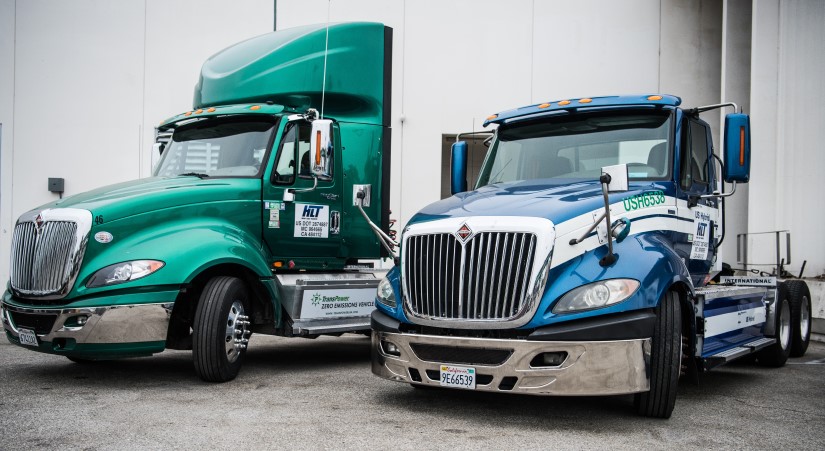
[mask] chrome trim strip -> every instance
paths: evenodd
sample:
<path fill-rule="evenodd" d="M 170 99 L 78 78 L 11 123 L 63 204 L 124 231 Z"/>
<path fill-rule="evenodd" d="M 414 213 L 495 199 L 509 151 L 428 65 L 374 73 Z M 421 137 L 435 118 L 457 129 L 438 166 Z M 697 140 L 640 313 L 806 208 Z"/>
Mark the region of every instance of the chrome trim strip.
<path fill-rule="evenodd" d="M 27 314 L 56 315 L 56 319 L 49 333 L 36 335 L 41 341 L 50 342 L 57 338 L 72 338 L 79 344 L 95 343 L 99 344 L 112 343 L 128 343 L 166 340 L 169 322 L 174 302 L 122 305 L 81 308 L 24 308 L 2 303 L 2 321 L 4 329 L 17 339 L 19 334 L 11 316 L 16 312 Z M 77 315 L 88 315 L 87 321 L 83 326 L 65 327 L 66 320 Z"/>
<path fill-rule="evenodd" d="M 643 392 L 650 389 L 648 374 L 651 339 L 592 342 L 551 342 L 508 339 L 487 339 L 387 333 L 374 331 L 372 337 L 372 372 L 376 375 L 393 381 L 439 387 L 441 381 L 429 379 L 426 370 L 439 371 L 441 364 L 448 364 L 452 362 L 433 362 L 420 360 L 412 349 L 411 344 L 424 344 L 440 346 L 512 350 L 510 357 L 500 365 L 458 365 L 474 367 L 478 375 L 492 376 L 492 382 L 485 385 L 476 384 L 476 391 L 505 392 L 520 394 L 574 396 L 591 395 L 613 395 Z M 536 368 L 529 365 L 531 361 L 540 352 L 563 352 L 569 355 L 560 366 Z M 380 345 L 382 341 L 391 342 L 399 348 L 400 356 L 387 355 Z M 506 377 L 515 377 L 519 380 L 511 390 L 499 390 L 499 383 Z M 417 370 L 421 378 L 421 382 L 411 379 L 409 368 Z"/>

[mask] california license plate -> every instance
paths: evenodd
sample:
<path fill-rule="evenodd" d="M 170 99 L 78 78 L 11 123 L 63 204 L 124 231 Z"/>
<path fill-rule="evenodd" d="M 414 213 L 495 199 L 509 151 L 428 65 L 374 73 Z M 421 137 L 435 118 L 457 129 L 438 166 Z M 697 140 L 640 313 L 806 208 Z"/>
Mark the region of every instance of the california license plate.
<path fill-rule="evenodd" d="M 38 340 L 36 335 L 34 331 L 27 329 L 20 328 L 22 329 L 18 329 L 18 336 L 20 344 L 23 345 L 38 347 Z"/>
<path fill-rule="evenodd" d="M 448 387 L 468 389 L 476 389 L 476 373 L 475 368 L 458 366 L 440 365 L 440 385 Z"/>

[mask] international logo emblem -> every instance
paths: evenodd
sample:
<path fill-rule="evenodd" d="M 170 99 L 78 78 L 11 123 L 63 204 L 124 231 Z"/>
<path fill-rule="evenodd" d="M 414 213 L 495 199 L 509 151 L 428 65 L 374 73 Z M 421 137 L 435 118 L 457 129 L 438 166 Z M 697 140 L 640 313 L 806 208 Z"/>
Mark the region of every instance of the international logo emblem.
<path fill-rule="evenodd" d="M 39 235 L 41 233 L 44 222 L 42 216 L 43 215 L 38 214 L 35 219 L 36 233 Z"/>
<path fill-rule="evenodd" d="M 458 230 L 456 233 L 457 235 L 461 240 L 463 242 L 473 233 L 471 229 L 466 225 L 468 224 L 463 224 Z"/>

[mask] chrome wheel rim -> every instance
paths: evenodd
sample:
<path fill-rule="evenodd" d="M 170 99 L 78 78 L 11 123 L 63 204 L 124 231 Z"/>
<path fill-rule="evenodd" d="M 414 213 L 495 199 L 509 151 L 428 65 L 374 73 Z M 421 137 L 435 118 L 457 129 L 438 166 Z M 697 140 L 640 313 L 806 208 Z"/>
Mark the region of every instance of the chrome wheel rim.
<path fill-rule="evenodd" d="M 239 357 L 242 351 L 246 349 L 250 332 L 248 328 L 249 324 L 248 318 L 244 313 L 243 304 L 239 301 L 234 301 L 230 307 L 226 322 L 225 337 L 225 348 L 227 360 L 231 363 L 235 362 Z"/>
<path fill-rule="evenodd" d="M 810 328 L 810 321 L 809 300 L 807 296 L 803 296 L 800 308 L 800 330 L 801 338 L 804 339 L 808 336 Z"/>
<path fill-rule="evenodd" d="M 779 334 L 780 345 L 783 349 L 787 349 L 789 345 L 790 340 L 791 330 L 790 309 L 788 303 L 784 302 L 781 307 L 780 315 Z"/>

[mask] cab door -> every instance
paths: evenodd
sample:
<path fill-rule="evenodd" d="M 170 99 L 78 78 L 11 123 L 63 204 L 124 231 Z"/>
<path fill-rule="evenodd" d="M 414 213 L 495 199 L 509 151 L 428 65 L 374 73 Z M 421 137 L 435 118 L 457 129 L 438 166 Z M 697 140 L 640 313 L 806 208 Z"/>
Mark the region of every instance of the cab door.
<path fill-rule="evenodd" d="M 703 195 L 711 194 L 714 189 L 715 181 L 712 140 L 708 124 L 696 118 L 686 117 L 682 124 L 682 134 L 678 188 L 679 198 L 679 217 L 694 221 L 685 234 L 681 234 L 679 246 L 695 286 L 701 286 L 706 283 L 705 278 L 712 266 L 715 252 L 715 232 L 718 221 L 717 198 L 699 198 Z"/>
<path fill-rule="evenodd" d="M 332 162 L 328 177 L 313 177 L 310 168 L 312 156 L 311 147 L 311 123 L 303 119 L 294 119 L 286 122 L 281 132 L 274 159 L 263 182 L 263 237 L 276 261 L 294 262 L 295 267 L 290 269 L 315 269 L 333 266 L 339 255 L 341 245 L 340 228 L 342 205 L 342 183 L 337 181 L 341 173 L 340 141 L 337 126 L 333 127 L 333 140 L 334 146 Z"/>

